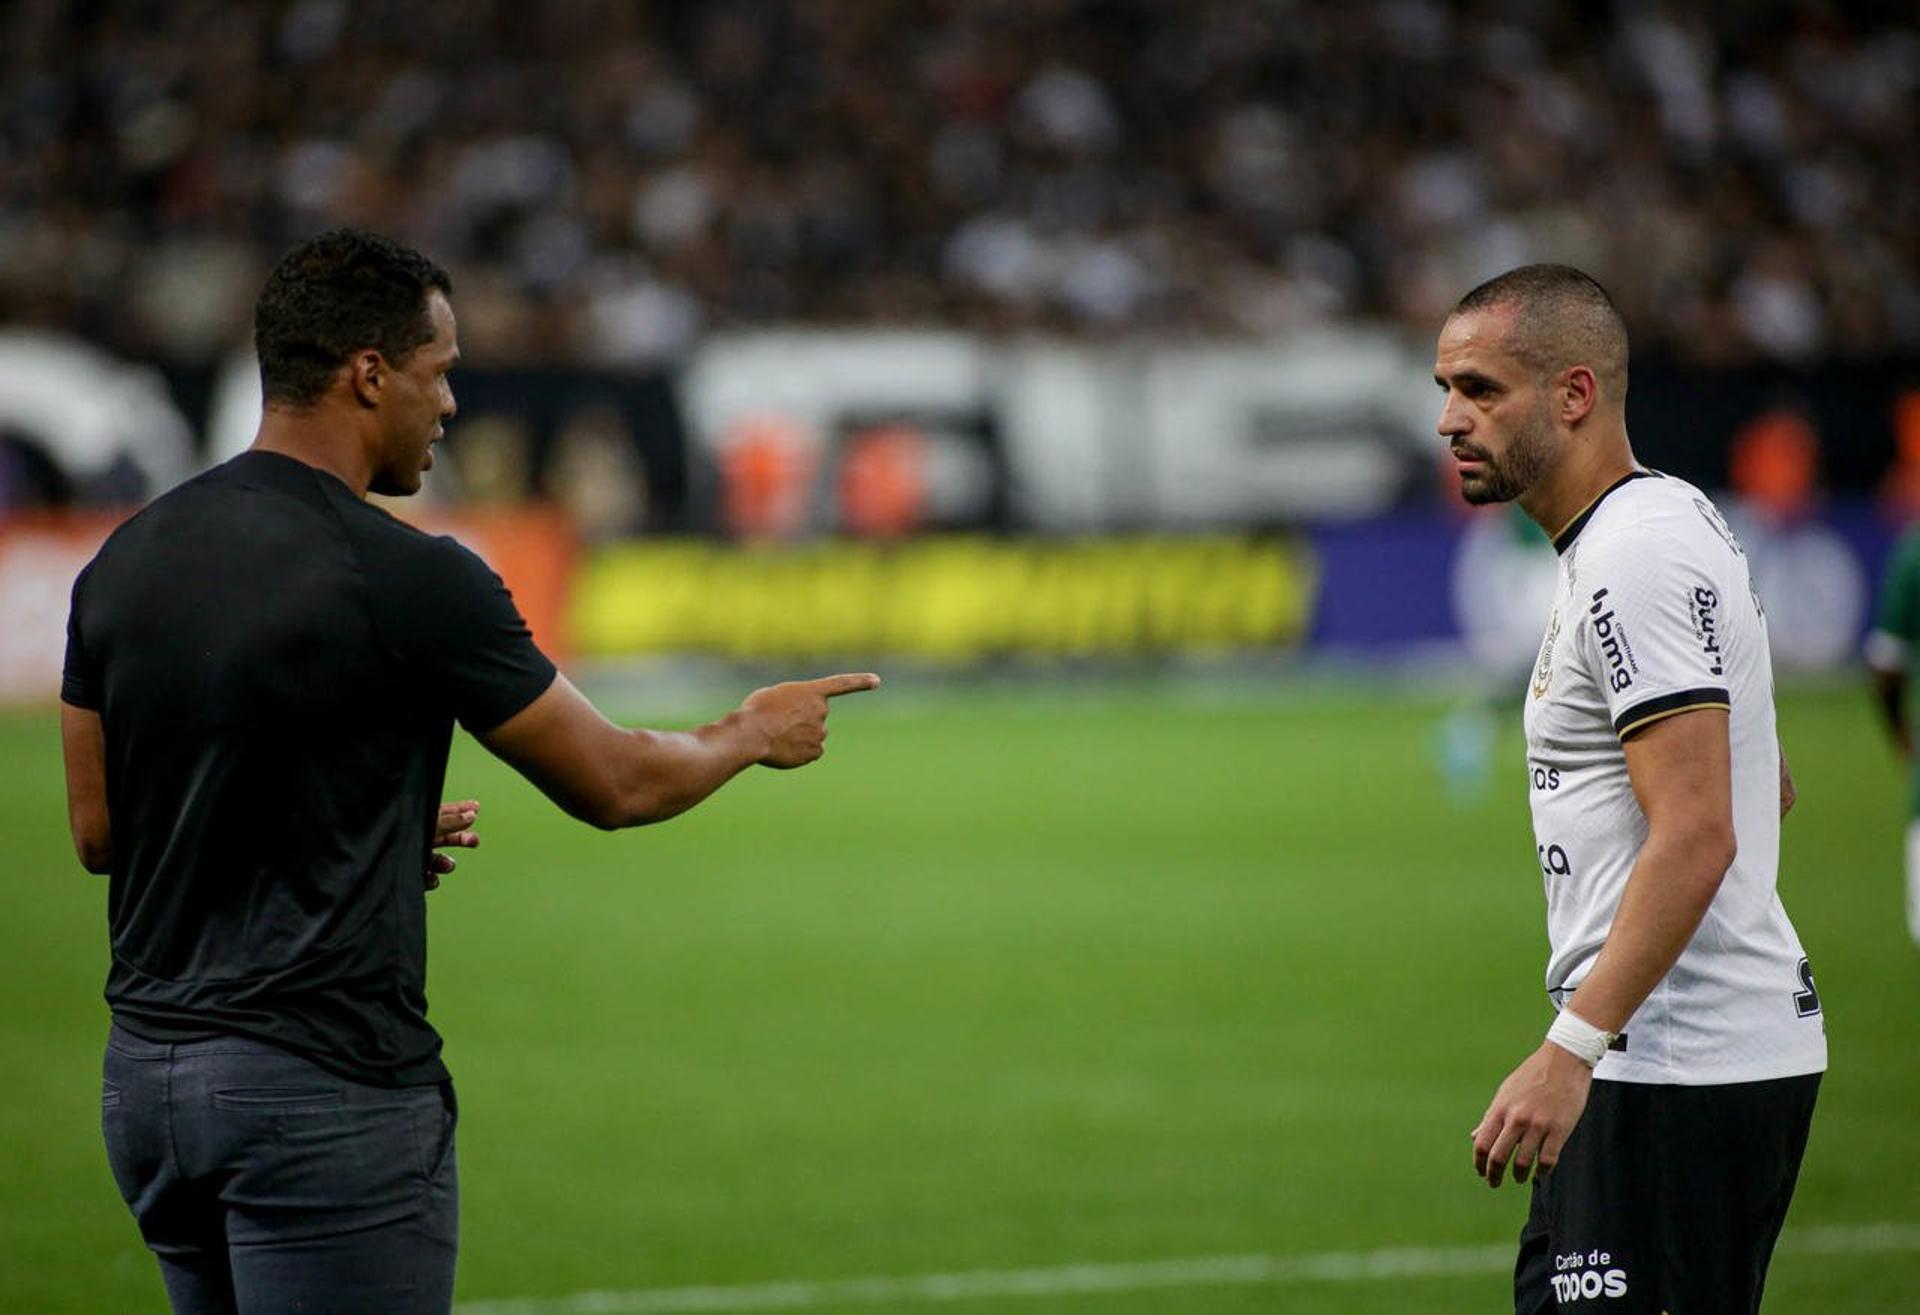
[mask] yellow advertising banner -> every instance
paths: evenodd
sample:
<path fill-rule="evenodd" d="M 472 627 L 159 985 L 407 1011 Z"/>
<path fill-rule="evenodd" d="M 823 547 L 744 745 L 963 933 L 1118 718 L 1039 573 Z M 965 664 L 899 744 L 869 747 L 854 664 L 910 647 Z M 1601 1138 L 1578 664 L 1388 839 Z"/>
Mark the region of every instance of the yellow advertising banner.
<path fill-rule="evenodd" d="M 1304 639 L 1315 597 L 1316 567 L 1306 543 L 1277 537 L 1141 537 L 1055 541 L 957 537 L 908 539 L 889 544 L 835 541 L 797 547 L 744 547 L 697 540 L 633 541 L 605 547 L 584 558 L 572 592 L 568 630 L 576 654 L 589 657 L 691 652 L 741 659 L 877 653 L 961 662 L 1002 655 L 1117 656 L 1296 645 Z"/>

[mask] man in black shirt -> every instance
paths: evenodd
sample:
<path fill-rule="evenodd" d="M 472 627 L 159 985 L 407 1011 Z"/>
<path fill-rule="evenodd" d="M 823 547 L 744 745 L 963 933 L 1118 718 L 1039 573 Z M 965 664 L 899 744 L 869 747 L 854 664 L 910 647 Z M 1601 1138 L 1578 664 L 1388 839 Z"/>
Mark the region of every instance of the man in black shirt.
<path fill-rule="evenodd" d="M 71 825 L 84 866 L 109 874 L 111 1032 L 102 1114 L 114 1176 L 159 1261 L 176 1312 L 444 1312 L 450 1307 L 457 1229 L 452 1090 L 425 1001 L 425 890 L 447 863 L 435 845 L 470 842 L 474 806 L 438 804 L 456 720 L 574 815 L 606 829 L 661 820 L 696 804 L 749 764 L 795 768 L 821 755 L 828 697 L 877 686 L 877 676 L 845 675 L 763 688 L 723 719 L 682 734 L 620 728 L 605 720 L 536 647 L 501 581 L 463 546 L 419 532 L 363 501 L 366 492 L 415 493 L 455 402 L 446 376 L 459 356 L 447 275 L 416 253 L 372 235 L 341 229 L 296 248 L 273 270 L 255 311 L 266 410 L 253 449 L 166 494 L 120 527 L 75 582 L 62 699 Z"/>

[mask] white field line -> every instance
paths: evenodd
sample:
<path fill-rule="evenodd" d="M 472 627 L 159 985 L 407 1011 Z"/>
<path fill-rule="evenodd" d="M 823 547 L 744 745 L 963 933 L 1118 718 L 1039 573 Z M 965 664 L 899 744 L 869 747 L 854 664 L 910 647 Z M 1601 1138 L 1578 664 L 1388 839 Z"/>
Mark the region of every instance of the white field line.
<path fill-rule="evenodd" d="M 583 1292 L 560 1297 L 459 1303 L 455 1315 L 680 1315 L 789 1310 L 848 1305 L 896 1306 L 992 1297 L 1031 1297 L 1222 1286 L 1280 1285 L 1311 1282 L 1359 1282 L 1504 1273 L 1514 1263 L 1513 1243 L 1478 1246 L 1418 1247 L 1292 1255 L 1249 1255 L 850 1279 L 777 1281 L 758 1284 Z M 1920 1251 L 1920 1223 L 1887 1223 L 1795 1229 L 1782 1238 L 1781 1251 L 1837 1256 Z"/>

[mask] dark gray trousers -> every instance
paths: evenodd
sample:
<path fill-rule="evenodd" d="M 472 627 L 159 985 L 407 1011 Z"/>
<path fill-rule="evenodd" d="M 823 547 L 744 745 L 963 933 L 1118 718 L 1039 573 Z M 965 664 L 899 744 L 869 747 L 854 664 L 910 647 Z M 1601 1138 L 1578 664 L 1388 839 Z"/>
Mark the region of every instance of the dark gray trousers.
<path fill-rule="evenodd" d="M 232 1036 L 179 1044 L 150 1042 L 115 1026 L 106 1049 L 102 1095 L 103 1129 L 114 1178 L 158 1261 L 175 1315 L 444 1315 L 451 1309 L 458 1236 L 455 1107 L 452 1085 L 388 1089 L 354 1083 L 271 1045 Z"/>

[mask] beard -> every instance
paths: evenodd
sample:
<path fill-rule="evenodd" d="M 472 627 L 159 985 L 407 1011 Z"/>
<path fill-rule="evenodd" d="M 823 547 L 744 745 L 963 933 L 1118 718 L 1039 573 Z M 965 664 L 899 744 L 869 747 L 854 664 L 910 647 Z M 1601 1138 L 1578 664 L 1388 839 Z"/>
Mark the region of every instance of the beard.
<path fill-rule="evenodd" d="M 1552 463 L 1552 426 L 1544 414 L 1534 417 L 1525 425 L 1514 431 L 1504 453 L 1497 457 L 1487 450 L 1470 445 L 1455 446 L 1455 453 L 1484 463 L 1482 472 L 1474 477 L 1462 476 L 1461 495 L 1468 504 L 1476 506 L 1508 502 L 1520 497 L 1536 484 Z"/>

